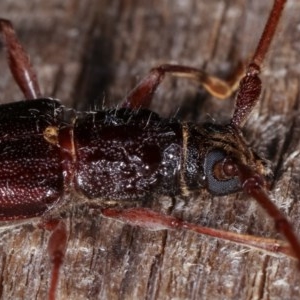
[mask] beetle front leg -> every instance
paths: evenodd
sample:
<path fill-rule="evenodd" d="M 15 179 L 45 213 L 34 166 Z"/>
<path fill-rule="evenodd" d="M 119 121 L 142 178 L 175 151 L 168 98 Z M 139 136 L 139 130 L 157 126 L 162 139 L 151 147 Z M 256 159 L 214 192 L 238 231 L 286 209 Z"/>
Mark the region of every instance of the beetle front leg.
<path fill-rule="evenodd" d="M 244 69 L 241 63 L 227 81 L 208 74 L 202 70 L 195 68 L 180 65 L 164 64 L 152 69 L 148 75 L 127 95 L 123 102 L 122 106 L 131 109 L 147 108 L 150 106 L 153 96 L 157 89 L 157 88 L 164 78 L 166 74 L 177 77 L 187 78 L 193 81 L 200 86 L 201 86 L 209 93 L 217 98 L 222 99 L 228 98 L 237 88 L 240 80 L 244 73 Z"/>
<path fill-rule="evenodd" d="M 149 230 L 162 230 L 166 229 L 177 230 L 186 230 L 231 242 L 247 247 L 261 251 L 267 252 L 268 254 L 276 256 L 281 254 L 296 258 L 297 256 L 286 242 L 278 240 L 237 233 L 205 227 L 200 225 L 187 222 L 175 217 L 156 212 L 146 208 L 135 208 L 121 209 L 107 208 L 101 210 L 102 215 L 131 225 L 143 227 Z"/>
<path fill-rule="evenodd" d="M 29 57 L 23 48 L 17 37 L 14 29 L 10 21 L 4 19 L 0 19 L 0 32 L 4 39 L 4 45 L 6 46 L 7 52 L 8 61 L 11 72 L 15 79 L 19 87 L 22 91 L 26 99 L 35 99 L 40 98 L 41 94 L 36 74 L 30 62 Z"/>

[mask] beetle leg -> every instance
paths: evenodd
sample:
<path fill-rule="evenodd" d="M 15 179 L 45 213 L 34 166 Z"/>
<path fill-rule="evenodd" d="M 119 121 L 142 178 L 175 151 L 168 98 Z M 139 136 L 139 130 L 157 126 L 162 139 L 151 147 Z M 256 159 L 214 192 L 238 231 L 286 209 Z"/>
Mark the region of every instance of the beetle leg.
<path fill-rule="evenodd" d="M 134 109 L 143 108 L 147 108 L 150 106 L 153 96 L 156 91 L 158 86 L 162 81 L 167 73 L 173 76 L 185 78 L 192 80 L 209 92 L 209 93 L 217 98 L 222 99 L 228 98 L 237 88 L 240 80 L 244 74 L 244 68 L 242 64 L 239 64 L 238 67 L 228 80 L 224 80 L 210 75 L 199 69 L 180 65 L 164 64 L 152 69 L 148 75 L 127 95 L 123 102 L 122 106 L 128 108 Z"/>
<path fill-rule="evenodd" d="M 242 128 L 259 99 L 261 92 L 261 81 L 259 77 L 264 60 L 275 34 L 282 13 L 287 0 L 275 0 L 273 7 L 256 50 L 251 60 L 246 69 L 245 76 L 241 80 L 239 84 L 239 90 L 236 96 L 236 102 L 234 112 L 231 121 L 231 125 Z"/>
<path fill-rule="evenodd" d="M 228 231 L 220 230 L 202 226 L 200 225 L 187 222 L 172 216 L 165 215 L 145 208 L 137 208 L 121 209 L 107 208 L 101 210 L 102 215 L 131 225 L 143 227 L 149 230 L 161 230 L 165 229 L 180 230 L 186 230 L 228 241 L 244 246 L 266 252 L 271 255 L 275 256 L 281 254 L 295 258 L 297 256 L 286 242 L 268 238 L 258 237 L 251 235 L 241 234 Z"/>
<path fill-rule="evenodd" d="M 26 99 L 33 99 L 40 98 L 41 94 L 36 74 L 30 62 L 29 57 L 23 48 L 17 37 L 14 29 L 10 21 L 4 19 L 0 19 L 0 32 L 3 36 L 4 40 L 4 45 L 6 46 L 7 52 L 8 61 L 11 72 L 15 79 L 19 87 L 22 91 Z"/>
<path fill-rule="evenodd" d="M 61 220 L 46 220 L 39 226 L 45 229 L 51 231 L 51 235 L 48 242 L 48 252 L 53 265 L 52 268 L 51 279 L 49 291 L 49 295 L 48 300 L 54 300 L 57 289 L 59 274 L 60 269 L 63 263 L 64 258 L 67 245 L 67 231 L 65 223 Z"/>

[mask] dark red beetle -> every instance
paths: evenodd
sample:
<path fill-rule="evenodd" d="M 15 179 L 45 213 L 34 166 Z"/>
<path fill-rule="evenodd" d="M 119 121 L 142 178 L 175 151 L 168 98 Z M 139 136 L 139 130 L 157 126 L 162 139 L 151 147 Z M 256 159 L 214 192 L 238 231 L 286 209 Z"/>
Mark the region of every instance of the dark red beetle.
<path fill-rule="evenodd" d="M 105 216 L 121 220 L 128 223 L 154 229 L 162 228 L 187 229 L 216 236 L 273 251 L 274 241 L 259 246 L 256 240 L 249 237 L 218 231 L 192 224 L 142 208 L 125 208 L 146 202 L 153 194 L 173 196 L 204 188 L 215 195 L 225 195 L 242 190 L 257 200 L 275 220 L 278 230 L 284 234 L 293 249 L 279 245 L 277 251 L 295 255 L 300 261 L 300 244 L 291 226 L 269 198 L 266 191 L 268 184 L 267 179 L 270 174 L 266 162 L 248 147 L 240 130 L 259 98 L 261 91 L 260 68 L 273 36 L 283 8 L 285 1 L 275 1 L 273 9 L 258 47 L 240 82 L 233 117 L 228 125 L 182 123 L 175 119 L 163 119 L 147 109 L 158 86 L 166 74 L 191 78 L 216 97 L 226 97 L 232 93 L 236 82 L 229 83 L 208 75 L 198 69 L 176 65 L 162 65 L 154 69 L 150 73 L 124 100 L 121 108 L 102 111 L 82 113 L 68 111 L 56 100 L 41 97 L 37 80 L 26 54 L 21 47 L 9 22 L 2 19 L 0 23 L 8 53 L 9 64 L 16 81 L 24 93 L 26 100 L 0 106 L 0 192 L 2 196 L 0 203 L 0 219 L 3 221 L 42 217 L 41 226 L 52 231 L 49 243 L 49 251 L 53 264 L 49 297 L 53 299 L 57 290 L 58 274 L 64 256 L 67 238 L 66 227 L 60 216 L 65 207 L 64 196 L 72 193 L 77 194 L 84 204 L 100 211 Z"/>

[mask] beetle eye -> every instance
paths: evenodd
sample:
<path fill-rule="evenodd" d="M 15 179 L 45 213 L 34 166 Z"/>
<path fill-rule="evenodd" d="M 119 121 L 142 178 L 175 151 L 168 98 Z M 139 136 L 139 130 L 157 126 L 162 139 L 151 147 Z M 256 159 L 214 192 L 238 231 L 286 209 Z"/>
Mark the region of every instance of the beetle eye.
<path fill-rule="evenodd" d="M 226 177 L 223 173 L 221 177 L 219 173 L 223 171 L 219 169 L 222 168 L 222 160 L 226 159 L 226 154 L 220 150 L 213 150 L 207 154 L 204 163 L 204 173 L 206 177 L 207 183 L 207 187 L 210 192 L 216 195 L 225 195 L 236 192 L 241 189 L 241 184 L 239 179 L 237 176 L 231 177 Z"/>

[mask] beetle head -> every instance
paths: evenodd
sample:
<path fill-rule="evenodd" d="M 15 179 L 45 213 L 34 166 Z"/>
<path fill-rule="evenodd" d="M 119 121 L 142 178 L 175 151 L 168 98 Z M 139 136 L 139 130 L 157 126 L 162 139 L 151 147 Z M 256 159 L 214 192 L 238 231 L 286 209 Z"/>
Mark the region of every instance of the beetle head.
<path fill-rule="evenodd" d="M 272 174 L 268 162 L 260 158 L 247 144 L 240 130 L 232 125 L 228 125 L 224 126 L 212 124 L 203 124 L 205 125 L 189 127 L 189 132 L 186 142 L 186 150 L 184 155 L 185 165 L 185 182 L 189 190 L 201 187 L 206 187 L 210 193 L 217 195 L 227 195 L 238 191 L 243 188 L 243 183 L 247 175 L 244 167 L 260 177 L 261 185 L 268 188 L 268 183 Z"/>

